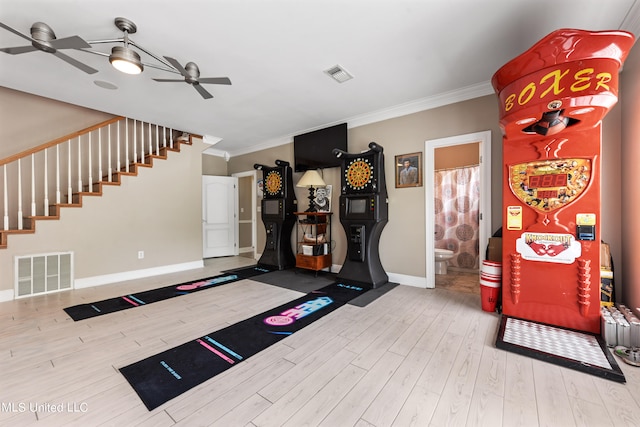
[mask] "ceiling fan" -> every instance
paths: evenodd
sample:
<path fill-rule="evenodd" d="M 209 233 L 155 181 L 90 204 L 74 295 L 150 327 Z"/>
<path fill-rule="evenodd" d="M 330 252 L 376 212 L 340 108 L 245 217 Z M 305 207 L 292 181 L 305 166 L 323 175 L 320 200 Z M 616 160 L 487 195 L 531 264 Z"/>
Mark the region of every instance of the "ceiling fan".
<path fill-rule="evenodd" d="M 89 74 L 95 74 L 97 70 L 61 52 L 62 49 L 76 49 L 91 48 L 91 45 L 78 36 L 74 36 L 58 39 L 51 27 L 46 24 L 41 22 L 37 22 L 32 25 L 30 31 L 32 38 L 0 22 L 1 27 L 31 42 L 31 45 L 5 48 L 0 48 L 0 51 L 13 55 L 31 52 L 37 50 L 52 54 L 63 60 L 73 66 Z"/>
<path fill-rule="evenodd" d="M 160 79 L 154 78 L 153 80 L 160 82 L 185 82 L 193 86 L 204 99 L 209 99 L 214 96 L 201 86 L 201 84 L 218 84 L 231 85 L 231 80 L 227 77 L 218 77 L 200 78 L 200 72 L 198 66 L 192 62 L 188 62 L 184 67 L 175 59 L 170 57 L 164 56 L 165 59 L 178 71 L 184 76 L 184 79 Z"/>

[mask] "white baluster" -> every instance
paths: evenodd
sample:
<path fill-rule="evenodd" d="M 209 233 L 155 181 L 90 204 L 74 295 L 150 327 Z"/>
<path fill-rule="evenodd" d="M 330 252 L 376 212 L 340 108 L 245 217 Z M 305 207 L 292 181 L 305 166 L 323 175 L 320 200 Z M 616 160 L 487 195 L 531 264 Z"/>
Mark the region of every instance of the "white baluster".
<path fill-rule="evenodd" d="M 35 154 L 31 154 L 31 216 L 36 216 L 36 210 L 35 189 Z"/>
<path fill-rule="evenodd" d="M 57 145 L 56 146 L 56 204 L 60 204 L 61 202 L 60 180 L 60 163 L 59 154 L 60 144 L 59 144 Z"/>
<path fill-rule="evenodd" d="M 113 170 L 112 165 L 112 151 L 111 130 L 111 124 L 109 124 L 108 127 L 108 182 L 112 182 L 112 174 Z"/>
<path fill-rule="evenodd" d="M 169 128 L 169 138 L 170 148 L 173 148 L 173 139 L 172 134 L 173 136 L 173 132 L 172 128 Z"/>
<path fill-rule="evenodd" d="M 102 158 L 102 152 L 101 133 L 101 129 L 98 129 L 98 178 L 98 182 L 101 182 L 103 179 Z"/>
<path fill-rule="evenodd" d="M 49 216 L 49 210 L 48 187 L 48 149 L 47 147 L 44 151 L 44 216 Z"/>
<path fill-rule="evenodd" d="M 9 229 L 9 222 L 8 199 L 8 195 L 7 172 L 7 164 L 5 164 L 3 168 L 3 173 L 4 179 L 3 183 L 4 191 L 4 218 L 3 222 L 4 228 L 3 226 L 4 231 Z"/>
<path fill-rule="evenodd" d="M 72 146 L 71 138 L 68 141 L 68 150 L 67 173 L 67 186 L 68 184 L 67 193 L 67 202 L 68 204 L 72 204 L 72 187 L 71 166 L 72 162 L 71 158 Z"/>
<path fill-rule="evenodd" d="M 126 172 L 129 172 L 130 168 L 129 167 L 130 163 L 129 154 L 129 139 L 128 124 L 129 120 L 125 118 L 125 154 Z"/>
<path fill-rule="evenodd" d="M 116 145 L 117 143 L 116 150 L 116 156 L 117 158 L 116 163 L 117 163 L 116 167 L 116 171 L 121 172 L 121 163 L 120 136 L 120 121 L 118 121 L 117 124 L 117 138 Z"/>
<path fill-rule="evenodd" d="M 134 118 L 133 123 L 133 159 L 134 163 L 138 163 L 137 150 L 137 122 Z"/>
<path fill-rule="evenodd" d="M 83 189 L 82 187 L 82 183 L 81 162 L 81 136 L 78 136 L 78 148 L 77 152 L 78 156 L 78 183 L 77 181 L 78 187 L 78 192 L 81 193 Z"/>
<path fill-rule="evenodd" d="M 156 133 L 155 131 L 156 137 L 156 155 L 159 155 L 160 153 L 159 136 L 159 127 L 157 124 L 155 127 Z"/>
<path fill-rule="evenodd" d="M 141 148 L 141 152 L 140 163 L 143 164 L 145 163 L 145 140 L 144 123 L 145 122 L 141 121 L 140 131 L 141 139 L 140 137 L 141 144 L 140 142 Z"/>
<path fill-rule="evenodd" d="M 22 207 L 23 203 L 22 192 L 22 182 L 21 163 L 21 159 L 18 159 L 18 216 L 17 220 L 18 222 L 18 229 L 21 230 L 23 229 L 23 212 Z"/>
<path fill-rule="evenodd" d="M 91 132 L 89 132 L 88 135 L 88 192 L 91 193 L 92 191 L 92 139 Z"/>
<path fill-rule="evenodd" d="M 163 146 L 165 149 L 167 145 L 166 140 L 166 127 L 163 126 Z"/>
<path fill-rule="evenodd" d="M 152 146 L 153 139 L 152 141 L 151 123 L 149 123 L 148 135 L 149 143 L 148 151 L 149 157 L 152 153 L 153 155 L 153 144 Z M 151 163 L 151 158 L 150 161 Z"/>

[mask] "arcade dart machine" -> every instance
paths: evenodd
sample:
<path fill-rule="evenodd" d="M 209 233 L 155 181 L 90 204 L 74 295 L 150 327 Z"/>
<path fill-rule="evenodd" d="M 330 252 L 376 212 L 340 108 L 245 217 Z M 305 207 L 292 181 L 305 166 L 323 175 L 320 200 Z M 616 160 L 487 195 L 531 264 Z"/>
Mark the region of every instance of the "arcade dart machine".
<path fill-rule="evenodd" d="M 357 154 L 350 154 L 334 148 L 333 152 L 337 157 L 342 159 L 341 172 L 340 221 L 345 231 L 347 239 L 347 252 L 346 259 L 336 279 L 370 288 L 376 288 L 388 282 L 388 277 L 381 264 L 379 254 L 379 242 L 382 231 L 388 221 L 388 202 L 384 169 L 383 147 L 371 141 L 368 151 Z"/>
<path fill-rule="evenodd" d="M 545 347 L 545 342 L 564 342 L 567 347 L 560 351 L 562 358 L 578 360 L 578 365 L 605 368 L 607 360 L 585 360 L 571 353 L 582 352 L 580 343 L 568 344 L 574 339 L 597 340 L 604 351 L 600 334 L 600 231 L 602 220 L 600 213 L 601 193 L 601 120 L 617 102 L 619 70 L 633 44 L 633 35 L 620 31 L 593 32 L 564 29 L 549 34 L 527 51 L 498 70 L 491 80 L 499 99 L 500 126 L 503 132 L 503 278 L 502 293 L 503 313 L 497 345 L 512 350 L 520 348 L 524 354 L 530 349 L 543 357 L 555 352 Z M 548 336 L 538 336 L 539 331 L 550 331 Z M 570 338 L 565 335 L 585 331 Z M 600 358 L 610 355 L 607 350 Z"/>
<path fill-rule="evenodd" d="M 287 161 L 276 160 L 276 166 L 270 167 L 255 163 L 254 168 L 263 172 L 263 199 L 261 203 L 261 216 L 266 230 L 266 244 L 257 266 L 280 270 L 294 267 L 296 262 L 291 243 L 291 234 L 296 221 L 294 213 L 297 207 L 297 201 L 295 197 L 292 176 L 292 169 Z"/>

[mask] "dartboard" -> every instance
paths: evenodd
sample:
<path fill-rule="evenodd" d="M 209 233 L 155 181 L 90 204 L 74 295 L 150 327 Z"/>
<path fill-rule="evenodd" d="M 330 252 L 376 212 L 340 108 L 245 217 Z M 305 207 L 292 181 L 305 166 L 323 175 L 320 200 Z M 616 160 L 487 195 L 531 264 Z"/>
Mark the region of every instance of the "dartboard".
<path fill-rule="evenodd" d="M 268 173 L 265 180 L 265 189 L 269 195 L 275 195 L 279 193 L 282 189 L 282 178 L 281 174 L 277 171 L 273 170 Z"/>
<path fill-rule="evenodd" d="M 352 160 L 346 169 L 345 173 L 345 177 L 347 185 L 356 190 L 361 190 L 371 183 L 373 174 L 372 167 L 368 159 L 357 158 Z"/>

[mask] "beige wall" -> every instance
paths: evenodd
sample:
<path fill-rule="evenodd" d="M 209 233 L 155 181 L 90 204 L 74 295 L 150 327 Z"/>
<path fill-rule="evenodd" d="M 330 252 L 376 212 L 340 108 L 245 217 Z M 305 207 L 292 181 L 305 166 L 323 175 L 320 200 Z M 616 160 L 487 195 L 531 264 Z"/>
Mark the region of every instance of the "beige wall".
<path fill-rule="evenodd" d="M 202 171 L 203 175 L 222 176 L 228 176 L 227 166 L 227 162 L 223 157 L 206 154 L 202 155 Z"/>
<path fill-rule="evenodd" d="M 612 108 L 603 121 L 602 128 L 602 151 L 601 155 L 602 169 L 601 182 L 602 186 L 601 197 L 601 240 L 609 244 L 614 263 L 617 268 L 621 262 L 621 231 L 620 220 L 621 198 L 621 170 L 620 166 L 621 158 L 621 104 L 620 102 Z M 620 300 L 621 294 L 620 280 L 615 280 L 615 296 Z"/>
<path fill-rule="evenodd" d="M 0 159 L 4 158 L 83 129 L 114 117 L 113 115 L 17 91 L 0 86 L 0 142 Z"/>
<path fill-rule="evenodd" d="M 74 251 L 75 280 L 84 279 L 86 283 L 126 273 L 202 262 L 201 199 L 202 151 L 207 147 L 197 138 L 192 146 L 182 145 L 180 153 L 170 152 L 167 160 L 154 160 L 154 168 L 141 168 L 138 176 L 123 177 L 121 186 L 105 186 L 102 197 L 83 197 L 83 208 L 63 208 L 60 220 L 48 221 L 38 221 L 35 234 L 9 236 L 8 248 L 0 250 L 0 291 L 13 290 L 14 256 L 38 254 L 61 251 Z M 138 259 L 137 253 L 142 250 L 145 254 L 144 259 Z"/>
<path fill-rule="evenodd" d="M 615 260 L 622 260 L 616 263 L 616 284 L 620 283 L 622 288 L 622 301 L 631 308 L 640 308 L 640 224 L 638 220 L 640 216 L 640 175 L 638 171 L 640 163 L 640 43 L 636 43 L 624 66 L 621 82 L 622 130 L 621 167 L 621 194 L 623 195 L 620 206 L 623 239 L 621 246 L 621 256 Z"/>
<path fill-rule="evenodd" d="M 492 156 L 498 164 L 501 159 L 501 135 L 498 127 L 497 104 L 493 95 L 358 127 L 349 130 L 349 152 L 357 152 L 368 149 L 369 142 L 375 141 L 384 148 L 385 160 L 385 171 L 389 196 L 389 222 L 383 231 L 380 244 L 381 263 L 387 272 L 426 278 L 425 245 L 425 187 L 396 189 L 394 156 L 414 152 L 424 152 L 425 141 L 438 138 L 487 130 L 492 130 Z M 336 210 L 339 202 L 340 184 L 340 168 L 330 168 L 323 171 L 324 182 L 333 185 L 332 206 L 333 216 L 332 237 L 335 242 L 333 263 L 341 266 L 346 256 L 346 237 Z M 229 162 L 229 174 L 252 169 L 255 162 L 271 165 L 278 159 L 293 162 L 293 143 L 271 149 L 231 158 Z M 494 230 L 500 226 L 500 168 L 496 170 L 492 183 L 494 215 L 492 221 Z M 296 196 L 303 211 L 306 207 L 308 193 L 306 189 L 295 188 Z M 265 239 L 264 226 L 260 223 L 258 227 L 258 253 L 263 250 Z M 294 184 L 300 179 L 302 173 L 294 173 Z"/>

